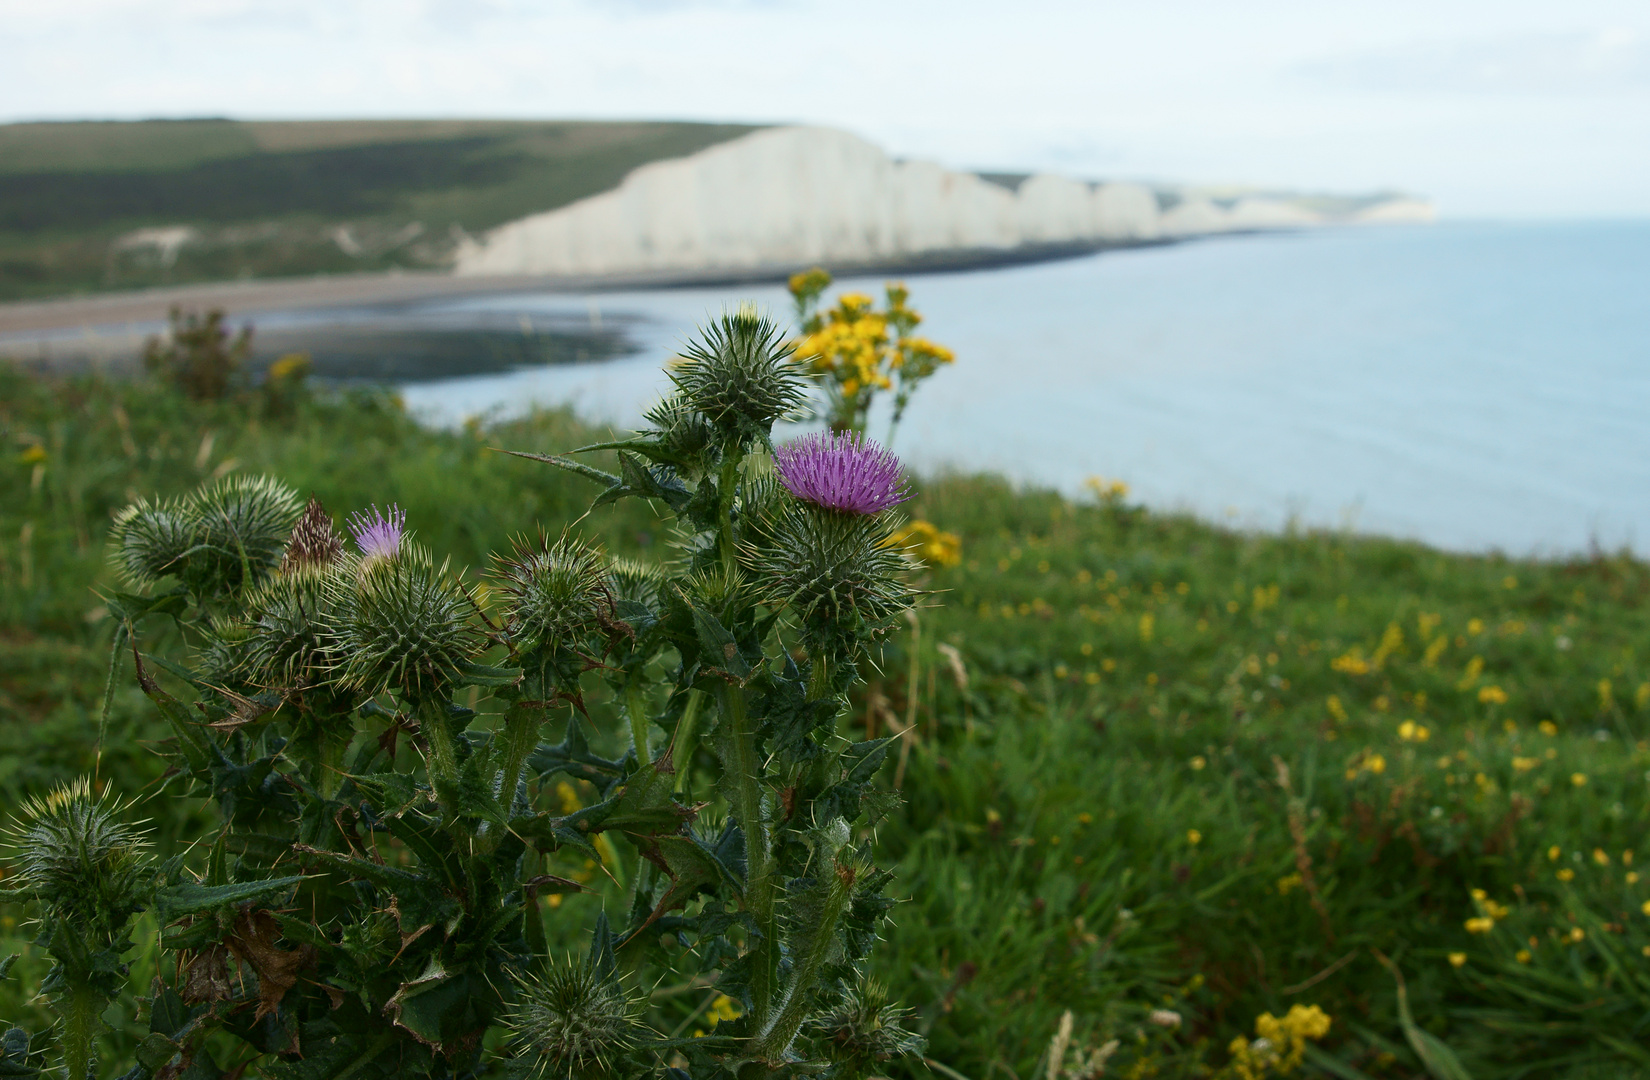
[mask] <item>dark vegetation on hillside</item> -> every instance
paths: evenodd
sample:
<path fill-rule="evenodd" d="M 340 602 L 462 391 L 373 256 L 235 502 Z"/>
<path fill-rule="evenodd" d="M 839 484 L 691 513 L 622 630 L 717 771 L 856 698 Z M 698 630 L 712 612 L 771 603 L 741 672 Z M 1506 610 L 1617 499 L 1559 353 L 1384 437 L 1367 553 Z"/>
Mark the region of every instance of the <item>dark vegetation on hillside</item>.
<path fill-rule="evenodd" d="M 395 122 L 249 123 L 205 120 L 8 125 L 0 128 L 0 299 L 217 279 L 442 266 L 461 236 L 610 189 L 641 163 L 691 153 L 753 130 L 745 126 L 677 123 Z M 173 248 L 133 240 L 134 230 L 181 226 L 193 230 L 187 241 Z"/>

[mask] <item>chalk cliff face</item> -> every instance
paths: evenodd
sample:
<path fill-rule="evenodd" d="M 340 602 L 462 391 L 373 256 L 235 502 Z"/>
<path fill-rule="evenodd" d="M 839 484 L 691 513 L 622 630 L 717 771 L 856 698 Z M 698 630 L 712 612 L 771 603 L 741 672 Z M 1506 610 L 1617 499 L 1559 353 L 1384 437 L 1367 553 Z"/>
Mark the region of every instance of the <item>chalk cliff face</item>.
<path fill-rule="evenodd" d="M 1091 183 L 1050 175 L 1031 176 L 1012 189 L 973 174 L 949 171 L 931 162 L 891 160 L 879 147 L 846 132 L 817 127 L 768 128 L 680 159 L 663 160 L 637 168 L 614 190 L 506 224 L 460 246 L 454 268 L 461 275 L 537 274 L 586 275 L 792 267 L 811 264 L 873 263 L 938 252 L 1009 250 L 1025 246 L 1118 243 L 1246 228 L 1299 226 L 1320 220 L 1314 213 L 1271 200 L 1244 199 L 1225 209 L 1205 199 L 1187 200 L 1162 215 L 1152 189 L 1133 183 Z"/>

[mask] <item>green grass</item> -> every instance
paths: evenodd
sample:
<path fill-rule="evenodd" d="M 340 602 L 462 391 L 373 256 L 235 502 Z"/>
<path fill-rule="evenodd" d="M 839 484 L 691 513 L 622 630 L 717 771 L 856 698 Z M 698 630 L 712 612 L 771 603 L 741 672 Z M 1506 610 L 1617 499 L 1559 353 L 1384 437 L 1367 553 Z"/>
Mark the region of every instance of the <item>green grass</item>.
<path fill-rule="evenodd" d="M 248 122 L 201 120 L 118 123 L 43 123 L 0 126 L 0 299 L 228 278 L 444 266 L 458 237 L 610 189 L 635 167 L 654 160 L 685 155 L 754 130 L 748 126 L 678 123 L 445 121 Z M 120 246 L 120 238 L 138 228 L 183 225 L 196 231 L 168 266 L 155 248 Z M 341 244 L 336 229 L 348 227 L 348 240 Z"/>
<path fill-rule="evenodd" d="M 1315 1003 L 1334 1019 L 1303 1072 L 1354 1078 L 1427 1076 L 1403 1030 L 1386 956 L 1404 972 L 1416 1025 L 1453 1048 L 1474 1077 L 1644 1076 L 1650 1021 L 1650 887 L 1630 877 L 1647 857 L 1650 567 L 1626 554 L 1543 562 L 1442 553 L 1415 544 L 1326 533 L 1255 536 L 1113 503 L 1079 503 L 982 476 L 925 479 L 913 511 L 962 536 L 963 564 L 931 574 L 932 602 L 885 651 L 877 684 L 856 700 L 852 723 L 897 731 L 914 721 L 905 755 L 883 778 L 900 793 L 874 834 L 903 900 L 877 961 L 878 974 L 913 1011 L 935 1061 L 969 1079 L 1046 1076 L 1042 1058 L 1064 1012 L 1073 1012 L 1074 1046 L 1121 1040 L 1107 1075 L 1204 1076 L 1262 1014 Z M 431 547 L 474 569 L 512 534 L 573 521 L 593 491 L 546 469 L 485 448 L 565 449 L 592 434 L 569 415 L 552 412 L 489 431 L 425 432 L 380 394 L 313 402 L 285 423 L 258 418 L 241 405 L 190 407 L 155 387 L 0 375 L 0 796 L 7 801 L 89 767 L 97 737 L 109 633 L 91 588 L 110 583 L 100 546 L 110 513 L 135 493 L 179 493 L 223 468 L 271 472 L 320 495 L 334 512 L 396 500 Z M 122 682 L 103 749 L 103 772 L 136 791 L 158 771 L 141 743 L 157 733 L 142 695 Z M 655 521 L 634 506 L 600 511 L 581 526 L 630 554 L 659 549 Z M 606 896 L 571 898 L 568 939 Z M 657 1018 L 685 1018 L 697 994 L 660 1001 Z M 154 811 L 176 826 L 203 812 L 176 801 Z M 1149 1010 L 1169 1007 L 1185 1018 L 1178 1030 L 1148 1024 Z M 0 1002 L 6 1020 L 30 1012 L 12 990 Z M 930 1076 L 921 1066 L 890 1064 L 890 1076 Z M 1489 915 L 1494 926 L 1474 934 L 1465 922 Z"/>

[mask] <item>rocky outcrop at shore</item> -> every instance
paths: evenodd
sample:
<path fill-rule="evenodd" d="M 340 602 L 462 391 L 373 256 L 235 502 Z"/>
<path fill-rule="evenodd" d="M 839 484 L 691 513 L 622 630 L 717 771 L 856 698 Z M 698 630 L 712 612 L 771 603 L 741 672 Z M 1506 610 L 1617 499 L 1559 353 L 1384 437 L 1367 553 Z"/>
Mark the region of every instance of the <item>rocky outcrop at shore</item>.
<path fill-rule="evenodd" d="M 948 170 L 930 162 L 894 160 L 872 143 L 844 131 L 815 127 L 780 127 L 759 131 L 682 158 L 652 162 L 631 172 L 617 188 L 548 212 L 523 217 L 460 244 L 454 266 L 459 275 L 595 275 L 671 271 L 749 271 L 806 264 L 875 265 L 939 254 L 1119 245 L 1237 230 L 1291 228 L 1341 221 L 1430 219 L 1430 206 L 1403 199 L 1364 200 L 1328 211 L 1283 197 L 1251 194 L 1236 198 L 1182 197 L 1133 182 L 1094 183 L 1046 174 L 1007 180 Z"/>

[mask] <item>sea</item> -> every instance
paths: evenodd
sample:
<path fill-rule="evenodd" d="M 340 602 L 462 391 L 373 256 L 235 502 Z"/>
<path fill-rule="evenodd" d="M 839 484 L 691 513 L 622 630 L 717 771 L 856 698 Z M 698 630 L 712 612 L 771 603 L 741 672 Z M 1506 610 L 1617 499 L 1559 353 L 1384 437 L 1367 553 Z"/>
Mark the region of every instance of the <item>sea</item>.
<path fill-rule="evenodd" d="M 921 333 L 954 349 L 957 361 L 923 386 L 894 436 L 893 449 L 921 473 L 988 471 L 1082 497 L 1088 477 L 1122 480 L 1135 502 L 1249 529 L 1333 529 L 1414 539 L 1446 549 L 1554 557 L 1650 546 L 1650 221 L 1573 223 L 1450 223 L 1225 236 L 1038 264 L 908 277 L 912 305 L 924 315 Z M 626 343 L 607 358 L 404 383 L 407 405 L 438 425 L 564 403 L 593 420 L 632 426 L 668 386 L 662 368 L 698 324 L 729 306 L 750 300 L 790 319 L 789 298 L 778 285 L 471 297 L 416 306 L 407 317 L 576 326 Z M 832 291 L 880 291 L 882 278 L 840 280 Z M 884 415 L 872 417 L 872 436 L 886 435 Z"/>

